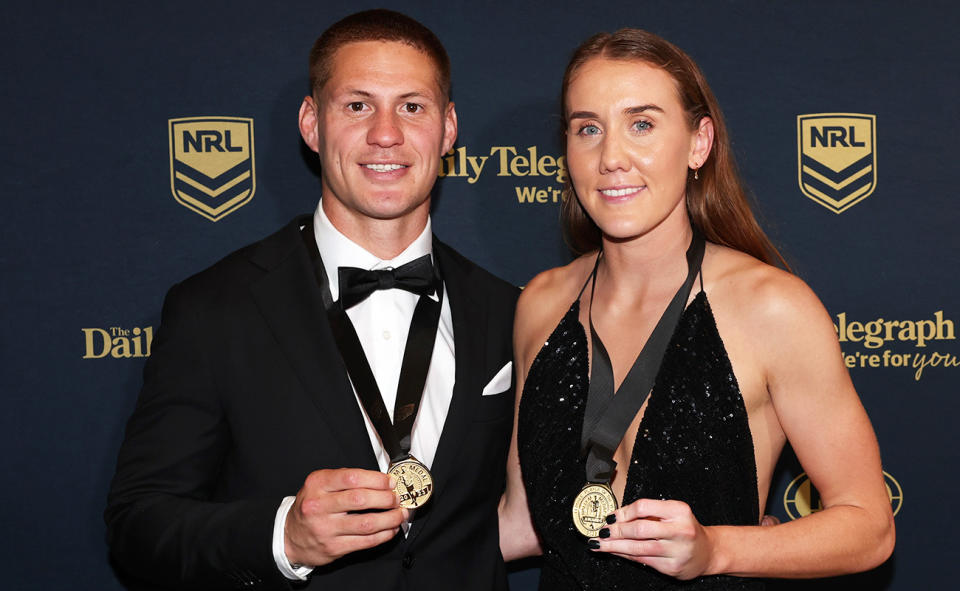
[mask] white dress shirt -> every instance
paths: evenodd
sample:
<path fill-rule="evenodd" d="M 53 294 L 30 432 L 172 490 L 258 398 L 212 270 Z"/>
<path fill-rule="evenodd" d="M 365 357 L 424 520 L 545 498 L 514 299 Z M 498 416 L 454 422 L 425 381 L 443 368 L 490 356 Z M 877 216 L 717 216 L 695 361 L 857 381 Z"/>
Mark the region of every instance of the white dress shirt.
<path fill-rule="evenodd" d="M 366 299 L 346 311 L 356 330 L 386 407 L 392 420 L 403 354 L 410 324 L 419 296 L 401 289 L 377 290 Z M 443 297 L 438 330 L 419 410 L 413 426 L 410 453 L 430 469 L 452 397 L 455 376 L 455 362 L 452 318 L 448 297 Z M 398 267 L 426 254 L 432 254 L 432 236 L 430 219 L 419 236 L 398 256 L 389 260 L 381 260 L 349 239 L 336 229 L 319 203 L 313 218 L 315 235 L 334 302 L 339 298 L 338 267 L 349 266 L 372 270 Z M 295 497 L 284 498 L 277 512 L 273 535 L 273 554 L 278 567 L 288 579 L 304 580 L 312 569 L 305 567 L 292 567 L 284 552 L 284 524 Z M 372 423 L 354 391 L 355 397 L 364 417 L 367 432 L 381 471 L 386 472 L 390 459 Z M 324 364 L 330 360 L 316 360 Z"/>

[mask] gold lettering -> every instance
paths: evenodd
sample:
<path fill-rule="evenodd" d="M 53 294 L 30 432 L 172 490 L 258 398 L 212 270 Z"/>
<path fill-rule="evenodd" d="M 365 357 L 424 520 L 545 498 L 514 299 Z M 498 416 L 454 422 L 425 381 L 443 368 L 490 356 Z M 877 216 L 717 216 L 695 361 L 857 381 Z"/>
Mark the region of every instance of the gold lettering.
<path fill-rule="evenodd" d="M 111 346 L 110 336 L 108 332 L 99 328 L 82 328 L 85 338 L 85 352 L 82 359 L 92 359 L 103 358 L 110 352 Z M 96 353 L 95 340 L 95 335 L 100 337 L 102 351 Z"/>
<path fill-rule="evenodd" d="M 130 348 L 130 339 L 126 337 L 115 337 L 113 340 L 113 346 L 110 352 L 110 355 L 115 358 L 128 358 L 132 356 L 129 350 Z"/>
<path fill-rule="evenodd" d="M 455 166 L 454 159 L 455 157 L 453 148 L 447 152 L 445 157 L 441 159 L 441 161 L 438 173 L 438 177 L 443 178 L 449 176 L 457 176 L 455 173 Z"/>
<path fill-rule="evenodd" d="M 565 156 L 561 156 L 557 158 L 558 171 L 557 169 L 556 183 L 566 183 L 567 177 L 566 159 Z"/>
<path fill-rule="evenodd" d="M 837 315 L 839 325 L 833 325 L 838 334 L 838 338 L 840 342 L 847 342 L 846 327 L 846 312 Z"/>
<path fill-rule="evenodd" d="M 932 352 L 928 359 L 927 354 L 915 354 L 914 357 L 913 367 L 918 370 L 914 374 L 915 381 L 919 381 L 925 368 L 930 367 L 936 367 L 941 365 L 945 368 L 950 367 L 956 367 L 960 366 L 960 360 L 955 355 Z"/>
<path fill-rule="evenodd" d="M 510 162 L 510 167 L 511 173 L 515 176 L 527 176 L 529 173 L 529 162 L 527 158 L 523 156 L 517 155 L 512 158 Z"/>
<path fill-rule="evenodd" d="M 489 156 L 468 156 L 467 159 L 474 174 L 468 178 L 468 184 L 474 184 L 479 178 L 486 161 L 489 159 Z"/>
<path fill-rule="evenodd" d="M 936 339 L 941 340 L 955 340 L 954 326 L 954 322 L 948 319 L 946 321 L 943 316 L 943 311 L 939 309 L 934 315 L 936 319 L 937 326 Z"/>
<path fill-rule="evenodd" d="M 510 176 L 508 169 L 508 160 L 507 153 L 514 155 L 516 154 L 516 149 L 509 146 L 495 146 L 491 148 L 490 155 L 499 154 L 499 168 L 497 176 Z"/>
<path fill-rule="evenodd" d="M 457 154 L 458 166 L 458 176 L 464 176 L 467 174 L 466 147 L 460 147 L 456 149 Z"/>
<path fill-rule="evenodd" d="M 894 340 L 894 338 L 892 334 L 893 328 L 899 325 L 899 321 L 888 321 L 884 323 L 886 329 L 884 339 L 885 341 Z"/>
<path fill-rule="evenodd" d="M 854 342 L 858 342 L 862 339 L 859 333 L 863 332 L 863 326 L 861 322 L 855 321 L 851 321 L 847 327 L 847 336 L 849 340 Z"/>
<path fill-rule="evenodd" d="M 932 320 L 921 320 L 916 322 L 917 328 L 917 347 L 926 347 L 926 341 L 936 336 L 936 323 Z"/>
<path fill-rule="evenodd" d="M 536 187 L 521 187 L 517 186 L 515 190 L 519 203 L 532 203 L 535 197 Z"/>
<path fill-rule="evenodd" d="M 530 169 L 528 174 L 531 176 L 539 176 L 537 153 L 537 146 L 530 146 L 528 150 Z"/>
<path fill-rule="evenodd" d="M 526 203 L 530 204 L 535 203 L 558 203 L 562 201 L 563 197 L 563 193 L 560 188 L 548 187 L 544 189 L 533 186 L 524 186 L 526 187 L 516 186 L 515 193 L 520 204 Z"/>
<path fill-rule="evenodd" d="M 881 318 L 866 323 L 865 328 L 866 332 L 864 342 L 865 347 L 870 348 L 878 348 L 883 345 L 884 339 L 879 337 L 883 330 L 883 319 Z"/>
<path fill-rule="evenodd" d="M 150 357 L 153 335 L 153 327 L 135 327 L 131 330 L 116 326 L 112 326 L 107 330 L 99 328 L 83 328 L 85 344 L 83 359 L 100 359 L 109 356 L 116 359 Z"/>
<path fill-rule="evenodd" d="M 475 156 L 469 155 L 465 146 L 451 149 L 442 156 L 438 170 L 438 177 L 466 177 L 469 184 L 475 184 L 481 176 L 487 160 L 494 155 L 498 166 L 497 176 L 553 176 L 557 183 L 564 184 L 568 178 L 564 156 L 540 155 L 538 146 L 534 145 L 526 147 L 526 155 L 520 155 L 516 146 L 491 146 L 489 156 Z"/>
<path fill-rule="evenodd" d="M 916 327 L 913 321 L 906 320 L 900 322 L 901 329 L 898 334 L 898 339 L 902 341 L 914 341 L 917 339 L 916 334 Z"/>
<path fill-rule="evenodd" d="M 913 320 L 886 320 L 881 317 L 865 322 L 848 320 L 847 313 L 837 313 L 834 328 L 840 342 L 863 342 L 867 349 L 878 349 L 888 341 L 914 342 L 916 347 L 923 348 L 929 345 L 931 341 L 956 339 L 954 321 L 944 317 L 943 309 L 933 313 L 933 319 Z"/>
<path fill-rule="evenodd" d="M 133 332 L 134 338 L 130 339 L 133 345 L 133 357 L 143 357 L 142 346 L 141 330 L 139 327 L 135 327 L 132 332 Z"/>
<path fill-rule="evenodd" d="M 913 368 L 918 369 L 915 373 L 915 381 L 919 381 L 922 375 L 923 370 L 926 364 L 926 354 L 914 354 Z"/>
<path fill-rule="evenodd" d="M 556 159 L 549 155 L 544 155 L 537 160 L 537 174 L 545 176 L 551 176 L 556 168 Z"/>
<path fill-rule="evenodd" d="M 151 354 L 152 343 L 153 337 L 153 326 L 149 326 L 144 328 L 145 350 L 145 356 L 149 357 Z"/>

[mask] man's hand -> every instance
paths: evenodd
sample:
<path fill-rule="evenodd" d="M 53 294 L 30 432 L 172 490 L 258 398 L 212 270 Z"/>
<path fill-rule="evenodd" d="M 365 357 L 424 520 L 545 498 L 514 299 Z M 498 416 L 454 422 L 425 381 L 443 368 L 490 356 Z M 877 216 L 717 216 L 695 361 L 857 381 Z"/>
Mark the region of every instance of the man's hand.
<path fill-rule="evenodd" d="M 399 507 L 399 501 L 393 490 L 395 478 L 384 473 L 358 469 L 317 470 L 308 475 L 287 516 L 284 531 L 285 552 L 290 563 L 314 567 L 329 563 L 346 554 L 379 545 L 391 539 L 398 533 L 408 513 Z M 376 508 L 383 511 L 358 513 Z"/>

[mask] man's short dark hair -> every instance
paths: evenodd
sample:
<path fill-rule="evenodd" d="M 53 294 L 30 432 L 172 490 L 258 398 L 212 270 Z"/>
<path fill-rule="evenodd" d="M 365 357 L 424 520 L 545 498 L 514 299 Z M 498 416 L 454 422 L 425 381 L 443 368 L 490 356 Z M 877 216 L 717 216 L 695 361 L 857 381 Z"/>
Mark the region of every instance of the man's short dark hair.
<path fill-rule="evenodd" d="M 316 40 L 311 51 L 309 60 L 311 92 L 316 96 L 330 78 L 332 58 L 341 47 L 353 42 L 374 41 L 399 42 L 407 45 L 425 54 L 434 62 L 438 85 L 444 97 L 449 100 L 451 83 L 449 58 L 442 44 L 432 31 L 417 21 L 401 13 L 384 9 L 375 9 L 356 13 L 346 17 L 331 26 Z"/>

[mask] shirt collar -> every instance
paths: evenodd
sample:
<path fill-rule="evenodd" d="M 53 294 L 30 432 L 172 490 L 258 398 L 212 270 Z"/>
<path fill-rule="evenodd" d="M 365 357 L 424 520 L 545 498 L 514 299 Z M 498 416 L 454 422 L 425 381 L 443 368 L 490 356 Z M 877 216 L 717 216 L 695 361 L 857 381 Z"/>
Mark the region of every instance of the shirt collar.
<path fill-rule="evenodd" d="M 313 219 L 314 231 L 328 281 L 332 298 L 335 302 L 339 296 L 339 282 L 338 267 L 349 266 L 370 270 L 397 267 L 426 254 L 432 255 L 432 235 L 430 218 L 428 217 L 425 227 L 418 237 L 397 256 L 388 260 L 380 259 L 351 240 L 334 227 L 322 209 L 322 200 L 318 204 Z"/>

